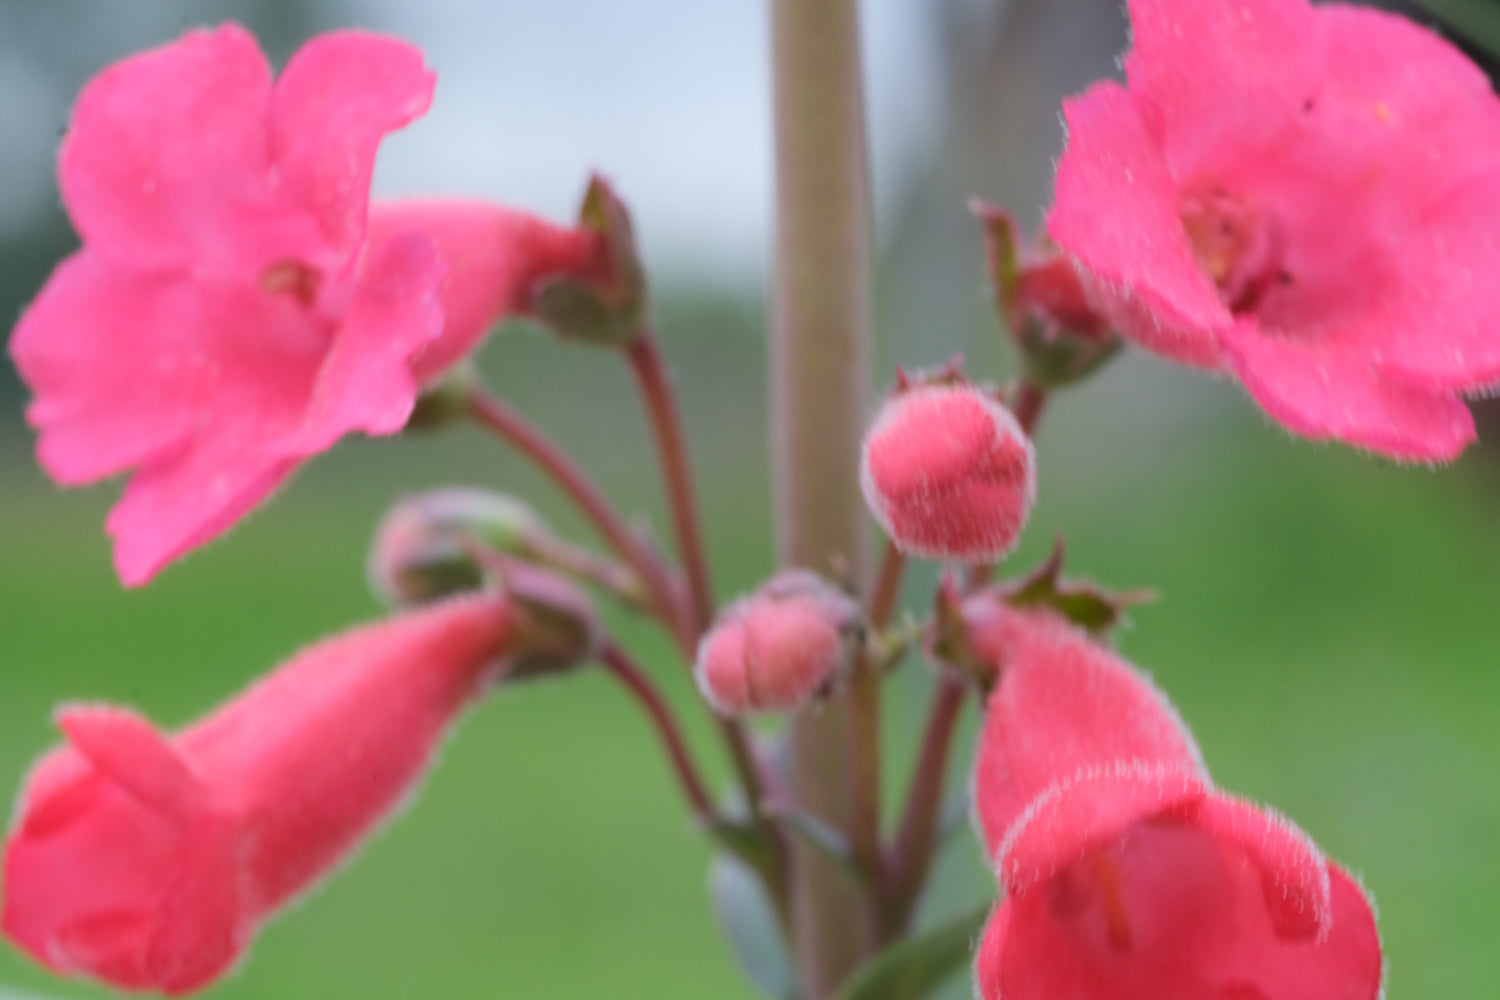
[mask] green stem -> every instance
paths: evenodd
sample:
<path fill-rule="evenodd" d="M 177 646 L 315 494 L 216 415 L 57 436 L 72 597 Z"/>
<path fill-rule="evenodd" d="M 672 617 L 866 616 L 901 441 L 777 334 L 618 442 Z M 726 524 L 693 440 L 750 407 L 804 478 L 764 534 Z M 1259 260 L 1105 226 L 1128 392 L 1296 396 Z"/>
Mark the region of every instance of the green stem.
<path fill-rule="evenodd" d="M 646 713 L 662 742 L 673 771 L 698 821 L 705 827 L 712 825 L 716 817 L 711 797 L 693 760 L 687 743 L 670 708 L 647 676 L 625 650 L 613 642 L 607 642 L 600 654 L 600 659 L 610 674 L 620 680 Z"/>
<path fill-rule="evenodd" d="M 770 0 L 774 87 L 776 212 L 774 319 L 770 339 L 772 451 L 779 562 L 824 571 L 839 565 L 860 582 L 865 574 L 865 519 L 857 478 L 858 451 L 866 410 L 870 345 L 870 235 L 857 0 Z M 806 1000 L 827 998 L 869 951 L 868 935 L 851 914 L 859 911 L 861 898 L 837 867 L 809 847 L 793 845 L 793 953 Z M 791 724 L 789 777 L 800 806 L 838 828 L 849 829 L 850 796 L 847 785 L 848 705 L 836 698 L 820 712 L 803 712 Z"/>

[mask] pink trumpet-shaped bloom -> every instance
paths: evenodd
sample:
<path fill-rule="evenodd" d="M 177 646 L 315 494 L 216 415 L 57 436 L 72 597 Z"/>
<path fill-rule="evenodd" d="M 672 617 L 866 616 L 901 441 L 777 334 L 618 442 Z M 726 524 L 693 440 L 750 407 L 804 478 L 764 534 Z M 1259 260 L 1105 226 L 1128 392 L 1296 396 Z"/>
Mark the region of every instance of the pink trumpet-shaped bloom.
<path fill-rule="evenodd" d="M 982 1000 L 1373 1000 L 1382 988 L 1382 957 L 1371 908 L 1359 886 L 1290 821 L 1214 789 L 1191 736 L 1166 698 L 1133 668 L 1048 611 L 1008 609 L 990 624 L 985 647 L 999 657 L 1000 683 L 991 697 L 977 761 L 974 788 L 979 825 L 1005 894 L 985 930 L 976 959 L 976 980 Z"/>
<path fill-rule="evenodd" d="M 300 463 L 350 432 L 389 435 L 406 425 L 421 385 L 471 348 L 488 323 L 524 307 L 526 285 L 552 270 L 596 267 L 599 241 L 592 233 L 549 226 L 506 209 L 470 202 L 398 203 L 369 212 L 369 187 L 377 147 L 383 136 L 426 111 L 434 83 L 416 48 L 392 39 L 350 31 L 319 36 L 300 49 L 276 81 L 252 36 L 231 24 L 123 60 L 93 78 L 78 99 L 59 157 L 62 198 L 85 245 L 59 265 L 15 329 L 10 351 L 35 396 L 27 416 L 40 433 L 38 456 L 53 479 L 72 486 L 135 470 L 108 522 L 119 576 L 129 586 L 145 582 L 168 562 L 220 534 L 284 482 Z"/>
<path fill-rule="evenodd" d="M 1490 278 L 1500 264 L 1500 105 L 1484 74 L 1452 46 L 1420 27 L 1385 12 L 1338 4 L 1312 6 L 1305 0 L 1238 0 L 1234 3 L 1129 0 L 1134 44 L 1125 61 L 1126 86 L 1104 81 L 1064 105 L 1070 138 L 1059 167 L 1048 232 L 1087 274 L 1101 306 L 1127 337 L 1169 359 L 1234 375 L 1270 416 L 1297 435 L 1345 442 L 1406 461 L 1451 459 L 1475 438 L 1473 420 L 1460 396 L 1500 384 L 1500 286 Z"/>
<path fill-rule="evenodd" d="M 1035 459 L 1031 442 L 1007 408 L 971 384 L 930 384 L 901 389 L 885 402 L 865 437 L 861 452 L 861 485 L 868 508 L 900 551 L 929 558 L 975 562 L 999 559 L 1013 547 L 1028 516 L 1036 493 Z"/>
<path fill-rule="evenodd" d="M 239 696 L 175 735 L 162 733 L 130 710 L 104 705 L 67 705 L 56 716 L 69 743 L 38 761 L 25 784 L 4 852 L 4 894 L 0 925 L 11 940 L 56 973 L 89 975 L 120 988 L 180 994 L 201 988 L 225 973 L 248 947 L 259 924 L 333 868 L 410 793 L 456 713 L 506 665 L 517 639 L 516 614 L 504 597 L 488 594 L 455 599 L 354 630 L 306 649 Z"/>

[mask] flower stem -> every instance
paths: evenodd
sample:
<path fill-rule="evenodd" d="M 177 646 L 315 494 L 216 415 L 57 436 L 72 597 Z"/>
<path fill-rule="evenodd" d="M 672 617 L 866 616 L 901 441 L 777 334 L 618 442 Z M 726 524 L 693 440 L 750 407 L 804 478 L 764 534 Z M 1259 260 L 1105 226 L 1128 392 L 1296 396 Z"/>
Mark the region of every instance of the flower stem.
<path fill-rule="evenodd" d="M 869 214 L 857 0 L 770 0 L 774 92 L 776 195 L 775 293 L 770 348 L 772 448 L 778 559 L 782 565 L 824 570 L 840 562 L 857 582 L 865 575 L 865 519 L 857 481 L 858 445 L 865 415 L 870 345 Z M 793 951 L 805 1000 L 824 1000 L 870 950 L 861 922 L 849 919 L 863 901 L 838 866 L 813 849 L 793 843 Z M 791 725 L 789 774 L 799 806 L 834 826 L 849 829 L 848 705 L 835 698 L 819 713 L 801 713 Z"/>
<path fill-rule="evenodd" d="M 1022 381 L 1016 388 L 1008 402 L 1009 407 L 1023 431 L 1029 436 L 1033 433 L 1049 396 L 1049 391 L 1044 387 L 1027 379 Z"/>
<path fill-rule="evenodd" d="M 866 921 L 867 946 L 873 948 L 881 943 L 884 929 L 881 842 L 881 693 L 882 671 L 872 659 L 868 646 L 863 646 L 855 658 L 850 687 L 849 785 L 851 794 L 849 840 L 853 857 L 862 870 L 873 873 L 868 889 Z M 870 629 L 879 632 L 888 625 L 898 594 L 905 556 L 888 540 L 867 608 Z"/>
<path fill-rule="evenodd" d="M 626 352 L 646 406 L 657 447 L 678 552 L 687 578 L 694 634 L 701 634 L 711 622 L 715 610 L 711 580 L 680 413 L 663 362 L 658 342 L 650 329 L 643 329 L 631 342 Z"/>
<path fill-rule="evenodd" d="M 527 455 L 572 499 L 595 527 L 636 574 L 648 592 L 657 615 L 674 638 L 689 665 L 695 656 L 697 635 L 688 621 L 666 569 L 629 528 L 601 491 L 554 441 L 499 399 L 477 386 L 469 389 L 468 408 L 473 418 Z M 752 824 L 761 832 L 771 858 L 767 889 L 775 897 L 786 895 L 785 849 L 778 832 L 759 815 L 765 792 L 759 765 L 744 729 L 737 720 L 713 716 L 744 789 Z"/>
<path fill-rule="evenodd" d="M 649 678 L 622 647 L 612 641 L 605 643 L 599 658 L 611 675 L 619 679 L 646 712 L 666 751 L 675 776 L 698 821 L 706 827 L 715 821 L 715 812 L 712 800 L 692 758 L 690 750 L 671 710 Z"/>
<path fill-rule="evenodd" d="M 961 679 L 948 672 L 940 677 L 924 730 L 923 738 L 897 834 L 886 864 L 888 899 L 883 933 L 886 940 L 900 936 L 907 927 L 926 881 L 936 852 L 936 833 L 942 809 L 946 774 L 956 731 L 956 723 L 967 695 L 967 687 Z"/>
<path fill-rule="evenodd" d="M 469 389 L 467 402 L 470 415 L 478 422 L 510 443 L 534 462 L 579 508 L 599 533 L 637 575 L 650 595 L 653 608 L 690 658 L 696 638 L 689 635 L 675 587 L 661 562 L 630 529 L 603 493 L 559 446 L 518 412 L 478 385 Z"/>

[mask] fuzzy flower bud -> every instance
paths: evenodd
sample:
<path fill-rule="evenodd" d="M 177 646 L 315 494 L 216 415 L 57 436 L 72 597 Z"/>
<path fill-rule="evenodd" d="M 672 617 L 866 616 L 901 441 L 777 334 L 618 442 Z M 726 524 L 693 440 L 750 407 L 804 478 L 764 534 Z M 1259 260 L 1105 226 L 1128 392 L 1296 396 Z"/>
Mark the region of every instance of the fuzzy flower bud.
<path fill-rule="evenodd" d="M 848 662 L 852 635 L 858 622 L 858 608 L 854 601 L 814 574 L 800 570 L 781 573 L 726 609 L 699 645 L 694 674 L 705 697 L 723 716 L 752 712 L 793 710 L 829 687 Z"/>
<path fill-rule="evenodd" d="M 526 558 L 532 555 L 532 541 L 549 535 L 543 520 L 528 507 L 512 497 L 469 488 L 448 488 L 406 497 L 389 510 L 377 528 L 369 557 L 368 576 L 372 591 L 387 606 L 398 607 L 425 603 L 452 594 L 479 589 L 486 580 L 473 552 L 476 546 L 498 553 Z"/>
<path fill-rule="evenodd" d="M 972 385 L 919 385 L 887 399 L 866 435 L 861 454 L 861 484 L 867 504 L 884 530 L 903 552 L 929 558 L 975 562 L 995 560 L 1008 553 L 1018 537 L 1036 496 L 1035 456 L 1030 441 L 1008 409 Z"/>

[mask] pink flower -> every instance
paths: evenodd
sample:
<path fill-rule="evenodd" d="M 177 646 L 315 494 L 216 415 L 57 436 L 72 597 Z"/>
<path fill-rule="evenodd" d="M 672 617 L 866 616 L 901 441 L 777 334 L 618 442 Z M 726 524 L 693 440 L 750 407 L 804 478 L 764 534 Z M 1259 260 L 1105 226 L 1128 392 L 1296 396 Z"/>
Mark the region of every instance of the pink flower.
<path fill-rule="evenodd" d="M 1141 674 L 1048 611 L 1010 610 L 989 630 L 987 647 L 1000 655 L 1001 680 L 989 703 L 976 769 L 975 796 L 980 826 L 1005 894 L 986 928 L 975 962 L 981 1000 L 1376 1000 L 1382 981 L 1382 958 L 1371 909 L 1360 887 L 1291 822 L 1214 789 L 1191 736 L 1170 704 Z"/>
<path fill-rule="evenodd" d="M 1304 0 L 1244 0 L 1232 4 L 1129 0 L 1135 46 L 1125 60 L 1127 86 L 1105 81 L 1064 105 L 1070 139 L 1059 166 L 1049 233 L 1089 275 L 1100 304 L 1128 337 L 1169 359 L 1233 374 L 1269 415 L 1298 435 L 1345 442 L 1404 460 L 1450 460 L 1475 438 L 1472 417 L 1459 396 L 1500 383 L 1500 286 L 1489 278 L 1500 263 L 1493 232 L 1500 221 L 1500 106 L 1484 74 L 1440 38 L 1392 14 L 1339 4 L 1313 7 Z"/>
<path fill-rule="evenodd" d="M 546 279 L 567 276 L 589 285 L 605 284 L 613 275 L 614 264 L 601 233 L 585 225 L 564 227 L 512 208 L 472 199 L 425 198 L 373 203 L 370 208 L 369 237 L 372 247 L 384 247 L 416 231 L 432 240 L 446 268 L 438 293 L 444 320 L 442 334 L 421 347 L 409 360 L 413 374 L 420 384 L 438 376 L 474 349 L 483 335 L 502 318 L 533 314 L 536 292 Z"/>
<path fill-rule="evenodd" d="M 11 940 L 54 972 L 88 974 L 116 987 L 179 994 L 200 989 L 227 971 L 248 946 L 259 924 L 333 868 L 411 791 L 455 715 L 518 648 L 517 617 L 509 600 L 490 594 L 455 599 L 348 632 L 306 649 L 241 695 L 176 735 L 164 735 L 130 710 L 102 705 L 64 705 L 56 718 L 70 745 L 50 752 L 36 764 L 22 792 L 4 855 L 4 895 L 0 926 Z"/>
<path fill-rule="evenodd" d="M 810 572 L 795 570 L 778 574 L 750 595 L 728 606 L 699 644 L 694 671 L 700 690 L 715 709 L 726 716 L 750 712 L 794 710 L 831 685 L 849 660 L 851 631 L 858 618 L 858 608 L 853 600 Z"/>
<path fill-rule="evenodd" d="M 379 140 L 427 110 L 434 82 L 416 49 L 395 40 L 354 32 L 326 34 L 302 47 L 275 82 L 254 39 L 230 24 L 124 60 L 101 73 L 82 90 L 60 153 L 61 194 L 85 246 L 59 266 L 15 329 L 11 352 L 35 396 L 27 417 L 40 432 L 38 458 L 55 479 L 70 486 L 136 470 L 107 523 L 120 576 L 128 586 L 145 582 L 169 561 L 218 535 L 270 494 L 303 461 L 352 431 L 384 436 L 405 426 L 421 383 L 458 359 L 493 320 L 521 308 L 525 286 L 552 267 L 593 267 L 599 246 L 594 233 L 553 227 L 506 209 L 470 202 L 400 203 L 380 208 L 367 220 L 370 177 Z"/>
<path fill-rule="evenodd" d="M 973 385 L 926 384 L 902 389 L 887 399 L 865 437 L 861 457 L 861 486 L 869 509 L 898 548 L 923 557 L 978 562 L 1001 558 L 1014 545 L 1034 503 L 1036 484 L 1035 461 L 1031 442 L 1008 409 Z"/>

